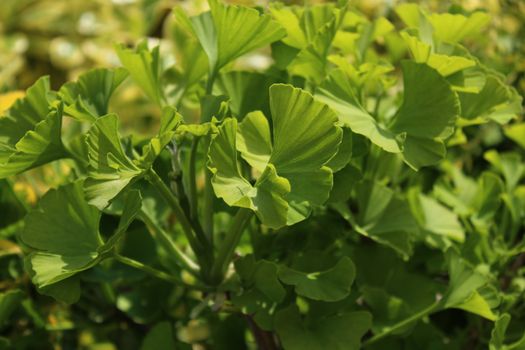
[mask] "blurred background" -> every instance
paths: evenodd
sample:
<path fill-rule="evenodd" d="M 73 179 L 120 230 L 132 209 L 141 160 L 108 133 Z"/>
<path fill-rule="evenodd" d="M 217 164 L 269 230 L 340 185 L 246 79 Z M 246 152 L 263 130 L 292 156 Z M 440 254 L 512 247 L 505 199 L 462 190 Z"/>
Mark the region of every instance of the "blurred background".
<path fill-rule="evenodd" d="M 161 51 L 165 62 L 176 62 L 176 54 L 172 44 L 170 11 L 175 6 L 182 6 L 189 14 L 198 13 L 207 7 L 206 0 L 183 1 L 169 0 L 0 0 L 0 113 L 8 108 L 32 84 L 42 75 L 49 75 L 54 89 L 94 67 L 111 67 L 120 64 L 113 48 L 117 43 L 124 43 L 131 46 L 146 38 L 153 42 L 162 42 Z M 21 251 L 14 238 L 20 227 L 20 220 L 36 200 L 49 188 L 61 183 L 69 170 L 64 164 L 57 162 L 11 179 L 0 181 L 0 349 L 8 347 L 6 339 L 16 340 L 16 349 L 102 349 L 135 348 L 140 344 L 147 325 L 161 305 L 148 305 L 155 302 L 156 286 L 145 286 L 144 294 L 124 293 L 115 297 L 118 310 L 109 311 L 97 306 L 97 301 L 80 303 L 70 307 L 56 303 L 50 298 L 37 294 L 24 272 Z M 505 74 L 508 82 L 518 89 L 521 95 L 525 96 L 525 0 L 471 0 L 453 1 L 429 0 L 416 2 L 431 11 L 452 12 L 483 10 L 491 14 L 491 22 L 485 34 L 466 44 L 473 54 L 484 59 L 483 63 Z M 113 103 L 119 107 L 124 126 L 147 133 L 155 122 L 155 114 L 135 85 L 127 84 L 121 90 Z M 383 16 L 395 23 L 399 22 L 392 9 L 403 1 L 385 0 L 351 1 L 351 7 L 372 19 Z M 181 329 L 181 337 L 196 337 L 210 331 L 195 324 Z M 238 0 L 227 2 L 264 6 L 266 1 Z M 283 1 L 288 4 L 317 3 L 321 0 Z M 98 327 L 83 327 L 86 323 Z M 175 312 L 184 312 L 174 307 Z M 150 299 L 145 305 L 144 298 Z"/>

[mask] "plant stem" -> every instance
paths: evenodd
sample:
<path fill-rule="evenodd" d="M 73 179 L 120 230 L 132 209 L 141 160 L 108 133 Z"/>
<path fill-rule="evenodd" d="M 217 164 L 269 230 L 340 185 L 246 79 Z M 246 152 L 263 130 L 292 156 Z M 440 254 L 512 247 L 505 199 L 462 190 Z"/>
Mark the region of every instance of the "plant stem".
<path fill-rule="evenodd" d="M 197 256 L 200 256 L 205 253 L 205 249 L 201 242 L 196 238 L 195 234 L 190 222 L 181 206 L 180 205 L 176 197 L 168 187 L 152 168 L 147 174 L 147 178 L 157 189 L 167 202 L 175 213 L 179 222 L 181 225 L 191 247 Z"/>
<path fill-rule="evenodd" d="M 189 192 L 190 212 L 190 216 L 193 221 L 198 220 L 198 202 L 196 180 L 196 159 L 199 141 L 201 139 L 198 137 L 194 137 L 192 144 L 190 153 L 189 166 Z"/>
<path fill-rule="evenodd" d="M 380 340 L 394 332 L 420 319 L 429 315 L 434 312 L 441 310 L 441 301 L 437 301 L 427 308 L 417 313 L 398 323 L 391 327 L 386 328 L 383 332 L 377 334 L 370 338 L 362 344 L 362 348 L 364 348 L 375 343 Z"/>
<path fill-rule="evenodd" d="M 273 333 L 264 330 L 259 327 L 250 315 L 246 315 L 244 316 L 255 339 L 257 346 L 259 350 L 278 350 L 278 347 L 275 341 Z"/>
<path fill-rule="evenodd" d="M 211 272 L 211 276 L 212 282 L 219 284 L 221 282 L 234 254 L 235 249 L 239 243 L 243 232 L 250 219 L 254 215 L 252 210 L 245 208 L 239 208 L 221 245 L 216 259 Z"/>
<path fill-rule="evenodd" d="M 213 216 L 214 212 L 213 208 L 214 198 L 214 193 L 213 188 L 211 182 L 212 175 L 209 169 L 208 170 L 205 164 L 204 170 L 205 174 L 204 194 L 203 211 L 203 230 L 205 234 L 210 240 L 210 242 L 213 242 Z M 210 144 L 211 140 L 211 135 L 206 136 L 205 151 L 207 155 Z"/>
<path fill-rule="evenodd" d="M 114 254 L 113 258 L 124 264 L 134 268 L 142 271 L 150 275 L 165 281 L 176 284 L 182 285 L 189 288 L 204 290 L 209 290 L 205 286 L 188 284 L 178 277 L 144 264 L 138 261 L 118 254 Z"/>
<path fill-rule="evenodd" d="M 203 223 L 202 227 L 205 234 L 212 243 L 213 241 L 213 208 L 214 194 L 213 189 L 211 183 L 211 174 L 209 170 L 206 166 L 206 161 L 205 163 L 204 169 L 205 175 L 204 193 L 203 214 Z M 206 85 L 206 95 L 212 95 L 213 86 L 217 75 L 217 70 L 214 68 L 209 74 Z M 206 135 L 206 142 L 204 146 L 204 150 L 206 155 L 208 154 L 208 150 L 211 142 L 211 135 Z"/>
<path fill-rule="evenodd" d="M 206 87 L 206 95 L 211 95 L 213 88 L 214 82 L 216 78 L 217 74 L 217 70 L 215 69 L 213 69 L 209 75 L 207 80 Z"/>
<path fill-rule="evenodd" d="M 170 255 L 174 257 L 180 267 L 185 269 L 192 274 L 197 275 L 199 271 L 199 266 L 194 261 L 181 251 L 169 235 L 158 225 L 143 211 L 141 211 L 140 216 L 142 220 L 152 232 L 155 238 L 159 241 L 162 246 Z"/>

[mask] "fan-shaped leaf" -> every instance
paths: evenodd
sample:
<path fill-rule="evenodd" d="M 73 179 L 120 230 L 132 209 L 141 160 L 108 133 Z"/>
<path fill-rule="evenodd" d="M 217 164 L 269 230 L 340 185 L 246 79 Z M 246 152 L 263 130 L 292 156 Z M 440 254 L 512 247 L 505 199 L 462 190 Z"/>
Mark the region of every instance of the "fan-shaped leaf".
<path fill-rule="evenodd" d="M 280 39 L 286 35 L 286 31 L 268 15 L 261 15 L 257 10 L 245 7 L 226 5 L 222 4 L 219 0 L 209 0 L 210 11 L 191 18 L 195 33 L 199 39 L 203 48 L 208 56 L 210 73 L 213 74 L 225 65 L 237 58 L 255 49 L 262 47 Z"/>
<path fill-rule="evenodd" d="M 99 117 L 108 114 L 109 101 L 113 93 L 125 79 L 128 74 L 126 70 L 121 67 L 116 69 L 94 69 L 80 76 L 76 82 L 69 82 L 62 86 L 58 93 L 59 97 L 64 101 L 65 105 L 64 109 L 65 113 L 77 119 L 92 122 Z"/>
<path fill-rule="evenodd" d="M 104 253 L 110 251 L 118 240 L 112 239 L 105 245 L 99 233 L 99 223 L 101 214 L 98 209 L 85 202 L 82 182 L 78 181 L 49 191 L 40 201 L 39 208 L 29 213 L 25 221 L 25 227 L 21 235 L 22 241 L 34 250 L 27 258 L 28 266 L 33 282 L 45 293 L 50 293 L 54 296 L 61 296 L 78 298 L 78 280 L 70 281 L 60 286 L 64 287 L 73 288 L 74 294 L 55 294 L 62 292 L 49 287 L 95 265 L 104 257 Z M 126 198 L 129 202 L 123 211 L 121 222 L 115 234 L 117 238 L 122 235 L 138 212 L 141 199 L 137 191 Z"/>

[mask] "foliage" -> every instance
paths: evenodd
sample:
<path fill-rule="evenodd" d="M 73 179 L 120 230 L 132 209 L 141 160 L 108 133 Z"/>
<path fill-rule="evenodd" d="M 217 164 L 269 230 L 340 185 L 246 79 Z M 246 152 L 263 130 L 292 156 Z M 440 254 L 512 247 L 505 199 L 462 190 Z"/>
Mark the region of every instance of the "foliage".
<path fill-rule="evenodd" d="M 475 46 L 470 52 L 471 42 L 483 36 L 491 17 L 482 11 L 433 12 L 414 4 L 399 4 L 388 17 L 369 18 L 343 1 L 307 6 L 279 4 L 253 8 L 208 0 L 209 9 L 194 16 L 177 6 L 165 25 L 165 37 L 159 47 L 144 40 L 131 49 L 122 43 L 114 49 L 123 67 L 93 69 L 53 90 L 47 77 L 40 78 L 22 95 L 6 95 L 0 123 L 0 261 L 6 268 L 6 286 L 0 294 L 0 346 L 20 348 L 84 347 L 108 345 L 120 348 L 188 348 L 198 344 L 211 349 L 462 349 L 522 349 L 525 345 L 525 239 L 524 130 L 521 95 Z M 158 122 L 150 134 L 120 129 L 131 110 L 114 101 L 127 91 L 120 86 L 139 88 Z M 26 198 L 16 186 L 40 171 L 49 171 L 53 179 L 44 178 L 45 186 L 26 187 Z M 252 63 L 263 57 L 268 64 L 254 68 Z M 174 50 L 163 55 L 165 42 Z M 28 276 L 38 295 L 24 280 Z"/>

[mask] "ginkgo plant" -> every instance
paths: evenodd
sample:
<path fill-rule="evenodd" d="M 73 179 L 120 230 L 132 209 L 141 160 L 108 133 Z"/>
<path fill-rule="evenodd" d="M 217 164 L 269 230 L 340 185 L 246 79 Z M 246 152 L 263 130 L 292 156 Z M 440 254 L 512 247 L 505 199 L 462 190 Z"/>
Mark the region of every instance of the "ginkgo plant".
<path fill-rule="evenodd" d="M 19 238 L 26 250 L 26 268 L 37 290 L 62 302 L 76 303 L 97 287 L 108 295 L 124 295 L 129 288 L 146 304 L 155 300 L 160 314 L 145 322 L 153 325 L 142 347 L 153 348 L 156 341 L 177 348 L 181 343 L 202 344 L 214 349 L 341 349 L 461 349 L 469 347 L 466 332 L 481 332 L 472 348 L 521 349 L 525 344 L 523 313 L 523 264 L 525 207 L 524 166 L 520 153 L 484 149 L 487 164 L 471 169 L 461 157 L 461 149 L 479 128 L 501 129 L 521 114 L 521 98 L 502 76 L 471 54 L 461 42 L 482 34 L 490 19 L 486 13 L 429 13 L 414 4 L 398 5 L 393 22 L 385 18 L 370 20 L 343 2 L 302 7 L 273 3 L 267 8 L 249 8 L 208 0 L 209 10 L 192 17 L 176 7 L 165 30 L 175 52 L 169 54 L 145 41 L 131 48 L 123 44 L 115 48 L 122 67 L 93 69 L 52 92 L 48 78 L 41 78 L 0 118 L 0 177 L 9 177 L 57 160 L 72 168 L 67 183 L 48 191 L 26 217 Z M 121 133 L 119 111 L 111 108 L 111 99 L 122 84 L 135 84 L 158 112 L 158 130 L 150 137 Z M 254 52 L 273 58 L 265 69 L 247 70 L 240 61 Z M 523 124 L 512 124 L 504 132 L 523 147 Z M 158 279 L 159 289 L 142 294 L 140 282 Z M 445 325 L 458 314 L 465 324 L 463 333 Z M 141 320 L 145 313 L 118 303 L 117 308 Z M 204 335 L 195 330 L 200 325 L 207 327 Z"/>

